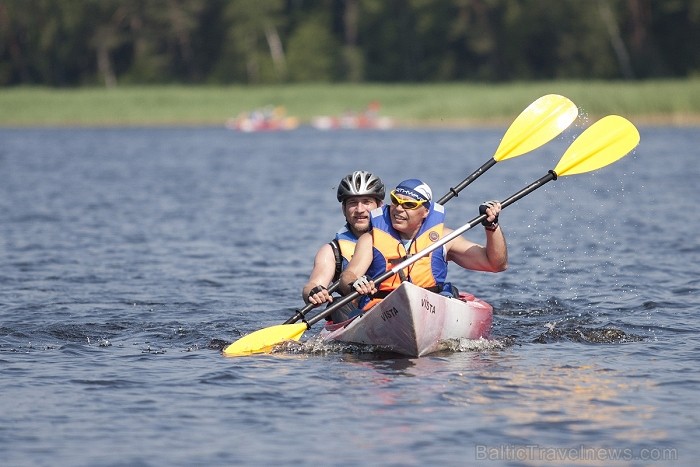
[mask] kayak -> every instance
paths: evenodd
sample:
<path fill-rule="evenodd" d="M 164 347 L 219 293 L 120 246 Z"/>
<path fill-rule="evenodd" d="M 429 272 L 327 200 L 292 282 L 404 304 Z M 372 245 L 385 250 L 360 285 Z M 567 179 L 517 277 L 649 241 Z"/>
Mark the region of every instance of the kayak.
<path fill-rule="evenodd" d="M 378 101 L 371 101 L 364 110 L 357 112 L 349 110 L 338 116 L 329 116 L 325 115 L 312 117 L 311 122 L 312 127 L 321 130 L 348 129 L 375 129 L 384 130 L 392 128 L 394 125 L 393 118 L 378 115 L 381 105 Z"/>
<path fill-rule="evenodd" d="M 242 112 L 237 117 L 228 119 L 225 126 L 229 129 L 244 132 L 277 131 L 287 131 L 297 129 L 300 123 L 298 117 L 286 115 L 286 109 L 282 106 L 266 106 L 266 107 L 255 109 L 249 112 Z"/>
<path fill-rule="evenodd" d="M 458 339 L 474 339 L 487 338 L 490 332 L 493 316 L 492 306 L 472 295 L 461 293 L 459 299 L 437 294 L 404 281 L 400 286 L 367 312 L 352 319 L 339 323 L 327 323 L 318 336 L 325 342 L 331 341 L 376 346 L 378 350 L 393 352 L 413 357 L 418 357 L 446 349 L 446 341 Z"/>
<path fill-rule="evenodd" d="M 261 119 L 248 116 L 240 116 L 236 118 L 227 120 L 226 124 L 226 128 L 248 133 L 253 132 L 276 131 L 288 131 L 293 130 L 299 127 L 299 121 L 297 117 L 267 118 Z"/>
<path fill-rule="evenodd" d="M 386 117 L 381 117 L 375 116 L 369 117 L 362 115 L 345 115 L 343 116 L 316 116 L 311 118 L 311 126 L 316 129 L 321 130 L 354 129 L 370 129 L 385 130 L 393 128 L 394 124 L 393 119 Z"/>

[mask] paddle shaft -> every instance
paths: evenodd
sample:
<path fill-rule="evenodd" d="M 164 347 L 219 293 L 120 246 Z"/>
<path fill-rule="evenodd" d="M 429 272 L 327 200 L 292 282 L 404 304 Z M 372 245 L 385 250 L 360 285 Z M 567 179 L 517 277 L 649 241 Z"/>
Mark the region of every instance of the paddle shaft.
<path fill-rule="evenodd" d="M 306 305 L 306 306 L 299 310 L 297 310 L 295 314 L 282 324 L 292 324 L 304 318 L 307 313 L 318 305 L 310 303 Z M 339 286 L 341 282 L 337 281 L 329 286 L 327 290 L 329 294 L 333 293 Z"/>
<path fill-rule="evenodd" d="M 395 266 L 391 269 L 373 279 L 375 285 L 380 283 L 391 277 L 412 264 L 469 230 L 478 225 L 487 218 L 487 214 L 482 214 L 452 232 L 433 244 Z M 501 202 L 502 209 L 512 204 L 550 181 L 556 180 L 557 176 L 552 169 L 547 174 L 511 196 L 505 200 Z M 350 294 L 342 298 L 322 312 L 307 321 L 309 327 L 328 316 L 339 308 L 351 302 L 361 295 L 359 292 L 355 291 Z"/>
<path fill-rule="evenodd" d="M 475 171 L 454 188 L 450 188 L 448 193 L 438 200 L 437 203 L 443 205 L 453 198 L 458 196 L 459 192 L 465 188 L 489 169 L 494 166 L 498 162 L 493 158 L 491 158 L 478 169 Z"/>

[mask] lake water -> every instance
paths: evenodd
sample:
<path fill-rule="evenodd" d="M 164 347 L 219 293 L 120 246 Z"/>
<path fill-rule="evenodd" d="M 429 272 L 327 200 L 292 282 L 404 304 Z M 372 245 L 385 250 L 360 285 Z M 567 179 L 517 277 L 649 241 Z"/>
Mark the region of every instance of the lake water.
<path fill-rule="evenodd" d="M 693 465 L 700 454 L 700 367 L 698 197 L 700 129 L 639 127 L 643 142 L 633 154 L 597 172 L 559 178 L 504 210 L 500 219 L 509 243 L 510 267 L 505 273 L 487 274 L 451 269 L 451 281 L 495 306 L 492 340 L 461 344 L 452 351 L 412 360 L 353 347 L 312 345 L 320 324 L 305 333 L 301 345 L 285 347 L 272 354 L 233 359 L 221 356 L 222 346 L 250 332 L 285 321 L 301 305 L 300 290 L 310 270 L 315 251 L 343 224 L 334 189 L 340 177 L 357 168 L 377 172 L 389 186 L 416 175 L 431 185 L 437 198 L 493 156 L 504 129 L 319 132 L 308 128 L 286 133 L 243 134 L 217 128 L 87 129 L 0 129 L 0 448 L 3 466 L 369 465 Z M 448 225 L 455 228 L 475 217 L 480 201 L 506 198 L 551 170 L 579 131 L 574 128 L 532 154 L 499 163 L 447 205 Z M 483 242 L 481 227 L 465 233 L 471 240 Z"/>

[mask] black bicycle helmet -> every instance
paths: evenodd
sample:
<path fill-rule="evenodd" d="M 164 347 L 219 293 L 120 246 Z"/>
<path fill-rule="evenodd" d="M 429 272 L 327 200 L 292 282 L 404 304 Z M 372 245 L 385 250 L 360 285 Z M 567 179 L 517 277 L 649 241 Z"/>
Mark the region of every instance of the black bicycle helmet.
<path fill-rule="evenodd" d="M 385 187 L 380 178 L 370 172 L 362 171 L 355 171 L 343 178 L 339 184 L 337 192 L 337 198 L 339 202 L 344 202 L 348 197 L 355 196 L 371 196 L 383 202 L 385 195 Z"/>

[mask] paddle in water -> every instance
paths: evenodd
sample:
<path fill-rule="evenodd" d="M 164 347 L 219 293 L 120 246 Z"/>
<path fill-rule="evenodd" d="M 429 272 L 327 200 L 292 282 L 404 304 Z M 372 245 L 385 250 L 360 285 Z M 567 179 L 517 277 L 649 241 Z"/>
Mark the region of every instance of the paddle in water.
<path fill-rule="evenodd" d="M 578 108 L 572 101 L 562 95 L 550 94 L 538 98 L 519 114 L 507 130 L 498 147 L 493 157 L 472 173 L 455 187 L 450 188 L 448 193 L 438 200 L 438 204 L 444 204 L 454 197 L 498 162 L 520 156 L 530 152 L 542 146 L 560 134 L 571 125 L 578 115 Z M 318 305 L 308 304 L 303 308 L 299 310 L 283 324 L 291 324 L 303 319 L 308 312 Z M 328 292 L 332 293 L 340 286 L 337 280 L 327 288 Z"/>
<path fill-rule="evenodd" d="M 550 170 L 547 174 L 505 200 L 500 204 L 505 208 L 547 183 L 560 177 L 593 171 L 611 164 L 625 156 L 638 145 L 640 138 L 639 133 L 635 126 L 623 117 L 612 115 L 600 120 L 588 128 L 571 144 L 554 169 Z M 286 324 L 278 325 L 259 330 L 247 335 L 226 347 L 222 352 L 227 356 L 239 356 L 265 352 L 286 340 L 299 340 L 305 330 L 359 296 L 359 292 L 352 292 L 304 323 Z M 420 252 L 397 265 L 390 270 L 374 279 L 374 283 L 380 283 L 480 223 L 487 217 L 484 213 Z"/>

